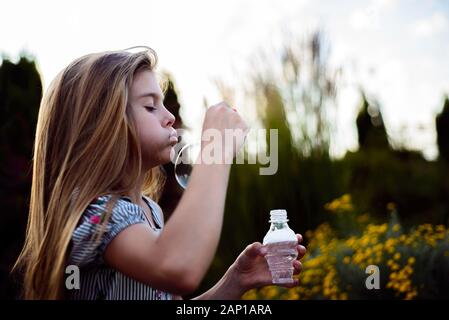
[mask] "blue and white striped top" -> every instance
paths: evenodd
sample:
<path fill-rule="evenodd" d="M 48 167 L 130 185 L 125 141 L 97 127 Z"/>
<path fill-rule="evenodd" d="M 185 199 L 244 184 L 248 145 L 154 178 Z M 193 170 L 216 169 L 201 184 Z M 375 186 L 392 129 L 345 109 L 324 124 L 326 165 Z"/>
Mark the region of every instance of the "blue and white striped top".
<path fill-rule="evenodd" d="M 128 226 L 139 223 L 148 223 L 155 232 L 160 233 L 164 224 L 163 215 L 158 205 L 148 197 L 142 197 L 151 210 L 153 219 L 158 226 L 152 226 L 147 219 L 142 207 L 132 202 L 130 198 L 124 197 L 119 198 L 114 207 L 101 239 L 96 240 L 97 229 L 102 216 L 106 211 L 106 205 L 111 196 L 100 196 L 88 206 L 82 216 L 78 225 L 72 234 L 71 249 L 68 259 L 68 265 L 75 265 L 79 267 L 80 281 L 80 289 L 65 290 L 67 299 L 84 300 L 170 300 L 174 297 L 170 294 L 153 288 L 143 283 L 137 281 L 106 265 L 103 259 L 104 250 L 113 238 Z"/>

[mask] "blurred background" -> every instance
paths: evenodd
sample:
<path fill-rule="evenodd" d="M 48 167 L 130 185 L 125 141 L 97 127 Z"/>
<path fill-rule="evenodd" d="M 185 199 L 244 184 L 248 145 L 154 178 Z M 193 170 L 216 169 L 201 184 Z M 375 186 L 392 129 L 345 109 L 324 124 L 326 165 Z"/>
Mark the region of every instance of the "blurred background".
<path fill-rule="evenodd" d="M 269 227 L 269 210 L 279 208 L 287 209 L 292 229 L 303 234 L 308 248 L 299 288 L 287 290 L 271 286 L 246 292 L 245 299 L 424 299 L 449 298 L 449 101 L 449 2 L 441 0 L 418 0 L 315 1 L 308 0 L 210 1 L 15 1 L 1 0 L 2 18 L 0 22 L 0 204 L 0 299 L 16 299 L 20 284 L 8 274 L 23 243 L 28 211 L 34 134 L 40 100 L 45 89 L 58 72 L 74 59 L 87 53 L 145 45 L 156 49 L 160 59 L 159 72 L 171 81 L 164 104 L 177 116 L 176 128 L 184 128 L 193 136 L 199 133 L 206 106 L 225 100 L 235 105 L 253 128 L 279 129 L 279 170 L 274 176 L 259 176 L 260 164 L 233 165 L 226 203 L 224 227 L 216 256 L 198 292 L 204 291 L 217 281 L 248 243 L 262 240 Z M 160 203 L 168 220 L 183 192 L 174 179 L 173 165 L 165 165 L 167 183 Z M 379 265 L 381 290 L 367 290 L 365 267 L 372 264 Z"/>

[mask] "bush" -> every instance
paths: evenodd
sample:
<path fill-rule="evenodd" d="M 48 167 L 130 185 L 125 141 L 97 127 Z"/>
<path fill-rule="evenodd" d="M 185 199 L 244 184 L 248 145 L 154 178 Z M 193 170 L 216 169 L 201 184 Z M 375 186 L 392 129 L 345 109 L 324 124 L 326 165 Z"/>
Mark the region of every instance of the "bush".
<path fill-rule="evenodd" d="M 356 215 L 350 195 L 346 195 L 329 203 L 325 206 L 333 215 L 329 222 L 324 223 L 314 230 L 306 232 L 306 237 L 309 241 L 307 246 L 308 252 L 303 259 L 303 270 L 299 277 L 301 286 L 290 289 L 272 286 L 250 291 L 244 295 L 244 299 L 432 299 L 449 297 L 449 229 L 442 225 L 420 224 L 407 232 L 401 227 L 393 202 L 388 205 L 390 216 L 389 221 L 382 223 L 375 223 L 369 214 Z M 368 276 L 365 269 L 370 265 L 377 265 L 380 273 L 380 289 L 367 289 L 365 283 Z"/>

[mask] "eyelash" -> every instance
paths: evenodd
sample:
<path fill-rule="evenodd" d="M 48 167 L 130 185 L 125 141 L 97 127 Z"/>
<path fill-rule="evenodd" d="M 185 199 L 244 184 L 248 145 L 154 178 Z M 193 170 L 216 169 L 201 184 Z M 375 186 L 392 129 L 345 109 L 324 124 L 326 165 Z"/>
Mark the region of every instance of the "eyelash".
<path fill-rule="evenodd" d="M 156 110 L 156 108 L 152 106 L 146 106 L 144 107 L 148 110 L 146 111 L 152 112 Z"/>

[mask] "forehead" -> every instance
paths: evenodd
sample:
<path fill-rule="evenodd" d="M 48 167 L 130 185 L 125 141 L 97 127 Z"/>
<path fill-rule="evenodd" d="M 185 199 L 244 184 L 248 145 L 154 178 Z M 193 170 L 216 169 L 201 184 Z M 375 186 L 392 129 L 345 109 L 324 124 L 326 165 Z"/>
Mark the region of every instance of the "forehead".
<path fill-rule="evenodd" d="M 133 81 L 131 85 L 130 92 L 131 99 L 143 99 L 141 96 L 145 94 L 152 93 L 162 96 L 162 92 L 156 75 L 153 71 L 145 70 L 137 72 L 134 77 Z"/>

